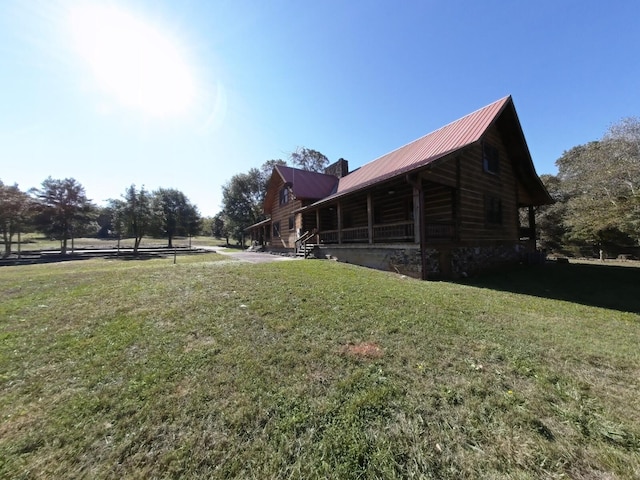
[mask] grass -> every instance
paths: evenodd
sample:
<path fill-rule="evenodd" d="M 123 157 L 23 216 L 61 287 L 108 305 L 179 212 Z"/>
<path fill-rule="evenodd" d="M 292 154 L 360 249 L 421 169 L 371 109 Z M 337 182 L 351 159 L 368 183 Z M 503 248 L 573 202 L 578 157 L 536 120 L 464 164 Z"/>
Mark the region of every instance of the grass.
<path fill-rule="evenodd" d="M 177 265 L 166 259 L 124 262 L 97 260 L 0 268 L 0 478 L 558 478 L 640 478 L 640 319 L 632 302 L 623 298 L 616 304 L 609 291 L 632 292 L 640 276 L 638 269 L 585 270 L 573 265 L 496 275 L 464 284 L 422 282 L 372 270 L 326 261 L 303 261 L 253 265 L 223 261 L 217 254 L 181 258 Z M 607 283 L 596 289 L 604 273 Z"/>
<path fill-rule="evenodd" d="M 60 241 L 47 238 L 38 233 L 24 234 L 21 240 L 21 251 L 49 249 L 50 250 L 60 250 Z M 73 240 L 75 249 L 85 249 L 89 248 L 104 249 L 116 249 L 119 241 L 115 238 L 80 237 Z M 224 239 L 219 239 L 208 236 L 195 236 L 190 239 L 187 237 L 173 237 L 173 247 L 191 247 L 224 245 Z M 160 238 L 144 237 L 141 242 L 140 247 L 166 247 L 168 242 L 167 238 Z M 133 248 L 134 244 L 134 238 L 123 238 L 120 242 L 120 248 Z M 18 247 L 17 242 L 17 238 L 14 238 L 12 249 L 13 253 L 17 254 Z M 71 251 L 71 239 L 68 239 L 67 249 Z"/>

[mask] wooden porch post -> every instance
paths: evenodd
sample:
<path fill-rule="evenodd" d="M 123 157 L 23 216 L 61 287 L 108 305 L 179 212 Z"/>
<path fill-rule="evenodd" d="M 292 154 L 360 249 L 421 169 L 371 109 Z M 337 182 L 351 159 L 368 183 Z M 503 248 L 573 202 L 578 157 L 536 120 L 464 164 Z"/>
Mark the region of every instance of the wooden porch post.
<path fill-rule="evenodd" d="M 316 244 L 320 244 L 320 211 L 318 207 L 315 211 L 316 223 Z"/>
<path fill-rule="evenodd" d="M 367 209 L 368 243 L 373 245 L 373 202 L 371 193 L 369 192 L 367 195 Z"/>
<path fill-rule="evenodd" d="M 414 243 L 420 243 L 422 237 L 421 232 L 421 227 L 423 223 L 425 223 L 421 215 L 420 199 L 423 195 L 421 189 L 416 186 L 413 186 L 413 209 L 414 231 Z"/>
<path fill-rule="evenodd" d="M 460 158 L 458 155 L 456 158 L 456 184 L 454 196 L 455 201 L 454 202 L 454 237 L 455 241 L 460 242 L 461 221 L 461 217 L 460 213 L 461 209 L 461 163 Z"/>
<path fill-rule="evenodd" d="M 338 240 L 338 244 L 342 244 L 342 212 L 341 203 L 339 200 L 337 203 L 336 210 L 337 218 Z"/>
<path fill-rule="evenodd" d="M 407 175 L 406 179 L 409 184 L 413 186 L 414 192 L 414 200 L 417 196 L 418 203 L 417 216 L 414 212 L 414 222 L 418 221 L 418 225 L 414 225 L 414 232 L 419 230 L 419 239 L 421 259 L 421 280 L 428 280 L 428 266 L 426 250 L 427 245 L 426 240 L 425 204 L 424 191 L 422 179 L 418 173 L 414 175 Z"/>
<path fill-rule="evenodd" d="M 531 251 L 534 252 L 536 251 L 536 235 L 537 237 L 536 228 L 535 213 L 534 206 L 528 206 L 528 214 L 530 234 L 530 238 L 529 240 Z"/>

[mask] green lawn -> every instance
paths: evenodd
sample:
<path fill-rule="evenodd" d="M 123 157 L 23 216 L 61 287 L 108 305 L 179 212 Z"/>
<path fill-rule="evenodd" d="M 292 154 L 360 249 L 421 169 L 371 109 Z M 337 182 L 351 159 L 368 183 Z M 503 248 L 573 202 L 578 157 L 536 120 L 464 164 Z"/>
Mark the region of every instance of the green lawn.
<path fill-rule="evenodd" d="M 640 478 L 640 320 L 638 302 L 639 269 L 569 265 L 553 265 L 468 281 L 464 284 L 424 282 L 330 261 L 303 261 L 250 265 L 209 254 L 147 261 L 96 260 L 0 268 L 0 478 L 339 478 L 558 478 L 587 479 Z"/>
<path fill-rule="evenodd" d="M 58 240 L 52 240 L 45 237 L 38 233 L 24 234 L 21 240 L 21 250 L 25 252 L 32 250 L 59 250 L 62 243 Z M 118 245 L 118 240 L 114 238 L 81 237 L 73 240 L 74 249 L 88 249 L 92 248 L 101 249 L 115 249 Z M 174 247 L 189 247 L 224 245 L 224 239 L 219 239 L 208 236 L 196 236 L 194 237 L 174 237 L 173 242 Z M 155 248 L 162 247 L 166 247 L 169 239 L 161 238 L 144 237 L 141 242 L 140 247 L 151 247 Z M 120 242 L 120 248 L 133 248 L 134 244 L 134 238 L 123 238 Z M 17 237 L 13 238 L 12 253 L 17 254 L 18 250 Z M 72 240 L 68 239 L 67 249 L 70 251 L 72 246 Z"/>

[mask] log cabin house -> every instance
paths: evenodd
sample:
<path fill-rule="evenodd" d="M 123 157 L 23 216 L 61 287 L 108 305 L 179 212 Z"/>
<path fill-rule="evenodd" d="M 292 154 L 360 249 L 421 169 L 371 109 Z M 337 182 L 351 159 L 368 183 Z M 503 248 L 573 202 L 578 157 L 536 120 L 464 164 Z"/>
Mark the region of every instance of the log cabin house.
<path fill-rule="evenodd" d="M 421 278 L 456 278 L 535 258 L 536 242 L 534 207 L 553 202 L 536 173 L 512 99 L 509 95 L 350 172 L 346 160 L 340 159 L 321 174 L 283 166 L 275 166 L 263 204 L 267 219 L 248 228 L 252 241 L 268 251 L 295 252 L 393 271 Z"/>

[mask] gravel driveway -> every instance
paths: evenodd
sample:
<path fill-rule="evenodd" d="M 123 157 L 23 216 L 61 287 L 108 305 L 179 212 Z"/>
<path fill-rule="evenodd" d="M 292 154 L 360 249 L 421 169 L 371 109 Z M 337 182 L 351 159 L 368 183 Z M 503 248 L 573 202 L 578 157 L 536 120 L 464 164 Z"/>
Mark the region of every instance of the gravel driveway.
<path fill-rule="evenodd" d="M 221 247 L 198 247 L 208 250 L 210 250 L 223 255 L 229 256 L 238 260 L 256 264 L 261 263 L 268 263 L 278 261 L 285 261 L 298 260 L 299 258 L 295 257 L 276 255 L 268 253 L 243 251 Z"/>

